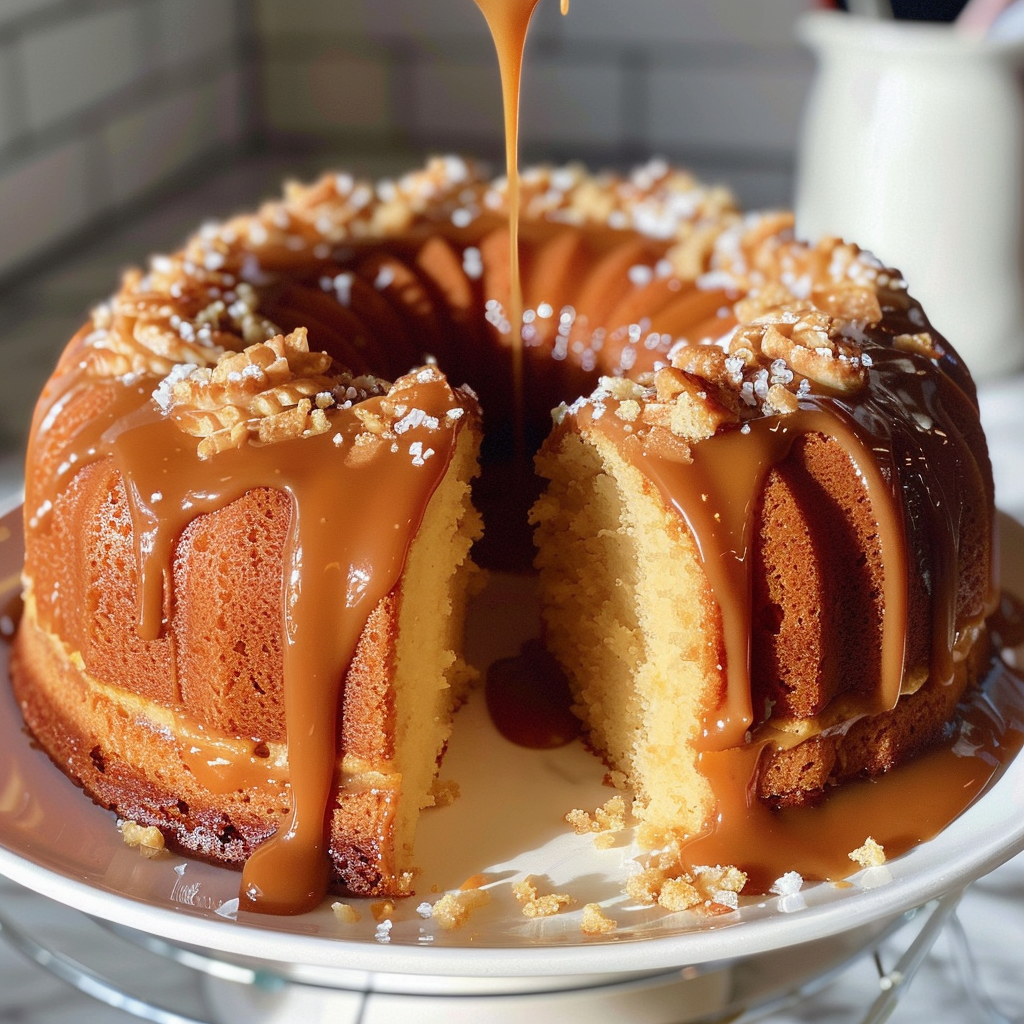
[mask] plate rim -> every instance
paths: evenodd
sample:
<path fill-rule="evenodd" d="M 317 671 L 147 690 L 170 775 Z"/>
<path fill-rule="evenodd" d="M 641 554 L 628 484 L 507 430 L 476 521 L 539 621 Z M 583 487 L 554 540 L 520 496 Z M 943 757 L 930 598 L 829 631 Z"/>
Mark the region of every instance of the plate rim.
<path fill-rule="evenodd" d="M 5 845 L 0 836 L 0 875 L 90 916 L 122 923 L 172 942 L 237 957 L 297 967 L 394 974 L 430 974 L 473 977 L 630 974 L 693 965 L 708 970 L 725 962 L 822 939 L 894 918 L 975 881 L 1024 850 L 1024 756 L 1015 757 L 992 786 L 938 835 L 885 864 L 891 879 L 874 888 L 860 888 L 837 899 L 760 919 L 717 923 L 677 933 L 590 943 L 585 940 L 516 945 L 446 945 L 437 947 L 383 943 L 332 935 L 312 935 L 275 929 L 263 918 L 258 926 L 243 919 L 229 920 L 213 911 L 168 901 L 163 906 L 126 891 L 113 891 L 53 869 Z M 1003 512 L 996 517 L 1002 545 L 1008 528 L 1021 531 L 1017 543 L 1024 545 L 1024 527 Z M 1014 578 L 1010 589 L 1019 593 L 1024 583 Z M 803 891 L 807 895 L 831 883 L 823 882 Z M 8 527 L 16 507 L 0 519 Z"/>

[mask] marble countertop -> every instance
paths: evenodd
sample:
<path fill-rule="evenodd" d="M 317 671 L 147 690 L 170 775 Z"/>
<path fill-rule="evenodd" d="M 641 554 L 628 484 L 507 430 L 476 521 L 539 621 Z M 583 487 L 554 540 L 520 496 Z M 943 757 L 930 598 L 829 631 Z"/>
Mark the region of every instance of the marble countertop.
<path fill-rule="evenodd" d="M 128 225 L 99 252 L 88 253 L 0 301 L 0 352 L 29 352 L 31 357 L 16 380 L 0 380 L 0 504 L 8 508 L 20 485 L 21 424 L 61 345 L 77 325 L 90 302 L 113 289 L 118 267 L 151 251 L 172 246 L 201 214 L 223 215 L 271 191 L 282 170 L 278 161 L 231 171 L 212 180 L 176 212 L 166 206 L 143 223 Z M 960 904 L 955 922 L 947 924 L 890 1018 L 897 1024 L 998 1024 L 1024 1019 L 1024 866 L 1024 853 L 971 886 Z M 198 974 L 103 933 L 86 918 L 0 878 L 0 909 L 73 958 L 80 958 L 152 1000 L 194 1019 L 215 1021 L 217 1012 Z M 0 940 L 0 1021 L 16 1024 L 119 1024 L 133 1018 L 68 987 Z M 995 469 L 998 507 L 1024 523 L 1024 374 L 981 386 L 982 413 Z M 860 1022 L 880 990 L 879 970 L 870 956 L 858 960 L 827 987 L 796 1005 L 764 1018 L 776 1024 Z M 371 995 L 354 994 L 329 1008 L 332 1024 L 379 1024 L 396 1019 L 394 1009 Z M 565 1019 L 565 1004 L 534 995 L 529 1011 L 536 1024 Z M 880 960 L 888 971 L 910 939 L 902 932 L 882 945 Z M 327 1009 L 310 1003 L 301 1016 L 310 1024 L 327 1019 Z M 662 1021 L 638 1004 L 636 1022 Z M 401 1019 L 420 1020 L 413 1007 Z M 293 1019 L 291 1015 L 265 1017 L 268 1021 Z M 966 946 L 958 941 L 958 927 L 967 939 Z"/>

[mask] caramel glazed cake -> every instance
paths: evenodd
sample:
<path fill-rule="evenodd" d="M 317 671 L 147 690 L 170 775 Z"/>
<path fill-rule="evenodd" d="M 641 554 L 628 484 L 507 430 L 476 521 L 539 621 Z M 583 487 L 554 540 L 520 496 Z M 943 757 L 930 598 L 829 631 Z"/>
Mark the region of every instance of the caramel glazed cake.
<path fill-rule="evenodd" d="M 52 759 L 98 803 L 162 833 L 173 846 L 218 861 L 243 863 L 242 908 L 291 912 L 315 905 L 329 887 L 360 895 L 407 894 L 413 881 L 412 836 L 472 672 L 460 655 L 463 614 L 475 572 L 469 549 L 482 528 L 469 498 L 484 420 L 496 456 L 508 445 L 513 404 L 507 187 L 454 157 L 377 186 L 331 174 L 249 215 L 205 227 L 178 253 L 127 275 L 120 290 L 70 342 L 36 409 L 27 464 L 25 610 L 15 646 L 14 687 L 30 729 Z M 894 273 L 849 243 L 794 241 L 789 214 L 740 216 L 727 194 L 655 162 L 626 177 L 592 176 L 573 166 L 523 175 L 524 409 L 530 444 L 557 421 L 537 460 L 549 487 L 534 508 L 547 642 L 567 672 L 592 747 L 636 794 L 635 813 L 652 826 L 697 835 L 713 820 L 718 785 L 708 752 L 757 750 L 747 784 L 770 806 L 806 803 L 850 777 L 885 771 L 940 736 L 975 668 L 992 596 L 992 481 L 970 376 Z"/>

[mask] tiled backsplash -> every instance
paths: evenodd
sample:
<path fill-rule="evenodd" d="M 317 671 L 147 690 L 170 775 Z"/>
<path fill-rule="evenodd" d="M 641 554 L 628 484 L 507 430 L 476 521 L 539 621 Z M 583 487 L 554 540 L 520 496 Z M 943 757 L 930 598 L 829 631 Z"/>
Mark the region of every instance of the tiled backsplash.
<path fill-rule="evenodd" d="M 656 152 L 689 165 L 710 176 L 746 180 L 747 201 L 785 201 L 803 99 L 813 64 L 795 41 L 792 25 L 808 0 L 574 0 L 568 18 L 560 17 L 557 0 L 543 0 L 535 15 L 530 37 L 522 104 L 522 144 L 526 159 L 585 159 L 592 163 L 625 164 Z M 496 157 L 501 153 L 499 85 L 495 58 L 483 19 L 471 0 L 257 0 L 268 137 L 279 142 L 310 132 L 342 144 L 404 143 L 416 149 L 454 148 Z"/>
<path fill-rule="evenodd" d="M 500 96 L 496 63 L 484 20 L 471 0 L 0 0 L 0 288 L 109 213 L 139 202 L 215 153 L 259 141 L 274 151 L 299 142 L 359 154 L 457 149 L 497 159 L 501 156 Z M 557 0 L 543 0 L 533 20 L 522 106 L 523 158 L 624 165 L 658 152 L 735 186 L 748 204 L 786 202 L 800 110 L 812 63 L 793 39 L 793 21 L 810 0 L 574 0 L 569 18 L 559 16 Z"/>
<path fill-rule="evenodd" d="M 130 203 L 217 150 L 230 147 L 251 136 L 247 80 L 252 64 L 247 46 L 248 0 L 0 0 L 0 226 L 0 282 L 19 272 L 63 239 L 80 231 L 114 209 Z"/>

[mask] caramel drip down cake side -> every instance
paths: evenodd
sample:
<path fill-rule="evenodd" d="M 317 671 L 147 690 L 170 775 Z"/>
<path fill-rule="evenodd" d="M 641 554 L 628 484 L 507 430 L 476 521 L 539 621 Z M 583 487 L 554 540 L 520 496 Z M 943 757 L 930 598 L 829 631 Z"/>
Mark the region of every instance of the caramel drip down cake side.
<path fill-rule="evenodd" d="M 750 784 L 763 802 L 778 807 L 815 802 L 843 781 L 887 771 L 941 738 L 982 662 L 985 615 L 993 608 L 991 474 L 970 379 L 895 275 L 853 247 L 828 240 L 814 247 L 769 234 L 740 257 L 725 236 L 715 244 L 722 271 L 743 279 L 744 295 L 733 307 L 739 324 L 712 345 L 677 344 L 664 367 L 634 380 L 606 377 L 591 395 L 563 408 L 537 462 L 549 488 L 534 508 L 547 640 L 573 682 L 579 712 L 616 778 L 635 787 L 639 816 L 658 827 L 696 836 L 708 829 L 721 787 Z"/>

